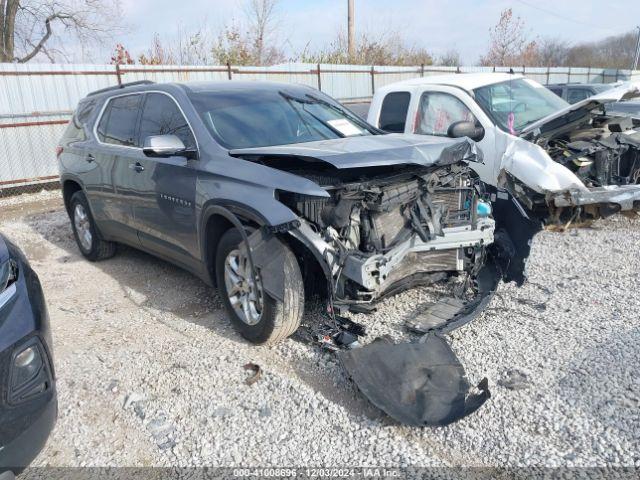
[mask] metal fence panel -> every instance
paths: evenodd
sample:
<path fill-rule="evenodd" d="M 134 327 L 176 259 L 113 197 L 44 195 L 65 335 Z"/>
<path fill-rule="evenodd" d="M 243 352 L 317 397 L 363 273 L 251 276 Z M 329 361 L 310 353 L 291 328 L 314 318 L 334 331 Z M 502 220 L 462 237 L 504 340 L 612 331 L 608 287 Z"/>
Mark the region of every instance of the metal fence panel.
<path fill-rule="evenodd" d="M 242 66 L 190 66 L 100 65 L 0 64 L 0 188 L 18 184 L 25 185 L 51 180 L 57 173 L 54 150 L 69 118 L 78 101 L 92 91 L 122 83 L 143 80 L 159 82 L 226 81 L 272 81 L 304 84 L 320 90 L 340 100 L 370 98 L 381 86 L 416 77 L 456 73 L 515 71 L 542 83 L 607 83 L 619 80 L 640 80 L 640 71 L 589 68 L 557 67 L 553 68 L 460 66 L 456 67 L 424 66 L 380 66 L 289 63 L 268 67 Z"/>

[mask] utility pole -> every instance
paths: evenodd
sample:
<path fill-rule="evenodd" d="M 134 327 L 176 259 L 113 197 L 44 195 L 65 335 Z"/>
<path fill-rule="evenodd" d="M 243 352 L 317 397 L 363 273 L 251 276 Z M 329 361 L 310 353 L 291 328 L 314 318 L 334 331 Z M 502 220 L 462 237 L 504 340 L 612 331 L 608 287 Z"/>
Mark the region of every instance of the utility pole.
<path fill-rule="evenodd" d="M 633 63 L 630 70 L 634 70 L 638 69 L 638 65 L 640 58 L 640 26 L 637 26 L 638 33 L 636 46 L 635 55 Z"/>
<path fill-rule="evenodd" d="M 354 0 L 348 0 L 348 53 L 349 61 L 352 62 L 355 56 L 355 40 L 354 17 Z"/>

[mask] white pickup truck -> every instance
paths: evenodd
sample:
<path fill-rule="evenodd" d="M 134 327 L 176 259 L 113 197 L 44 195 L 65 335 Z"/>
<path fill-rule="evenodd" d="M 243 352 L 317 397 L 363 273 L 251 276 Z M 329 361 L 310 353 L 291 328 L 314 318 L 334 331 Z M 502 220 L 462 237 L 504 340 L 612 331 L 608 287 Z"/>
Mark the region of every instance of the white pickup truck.
<path fill-rule="evenodd" d="M 484 182 L 498 188 L 497 194 L 507 189 L 526 209 L 528 214 L 549 224 L 562 225 L 577 224 L 621 212 L 635 215 L 640 209 L 640 121 L 607 115 L 603 107 L 608 103 L 640 96 L 640 84 L 628 83 L 571 105 L 558 97 L 539 83 L 515 74 L 479 73 L 428 76 L 396 83 L 381 88 L 375 93 L 368 115 L 368 122 L 386 132 L 448 136 L 466 136 L 476 141 L 484 155 L 484 164 L 472 165 Z"/>

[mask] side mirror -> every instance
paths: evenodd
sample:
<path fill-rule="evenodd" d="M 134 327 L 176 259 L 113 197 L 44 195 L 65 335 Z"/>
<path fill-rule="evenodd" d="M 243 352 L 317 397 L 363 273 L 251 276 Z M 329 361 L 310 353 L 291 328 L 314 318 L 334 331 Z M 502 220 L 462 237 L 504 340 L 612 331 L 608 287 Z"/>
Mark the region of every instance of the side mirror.
<path fill-rule="evenodd" d="M 475 141 L 481 141 L 485 134 L 485 131 L 483 127 L 472 122 L 462 121 L 458 121 L 450 125 L 447 132 L 447 136 L 454 138 L 467 137 Z"/>
<path fill-rule="evenodd" d="M 147 157 L 164 158 L 175 156 L 180 156 L 188 158 L 197 158 L 197 151 L 193 149 L 187 149 L 180 138 L 171 134 L 166 135 L 150 136 L 145 138 L 143 148 L 143 152 Z"/>

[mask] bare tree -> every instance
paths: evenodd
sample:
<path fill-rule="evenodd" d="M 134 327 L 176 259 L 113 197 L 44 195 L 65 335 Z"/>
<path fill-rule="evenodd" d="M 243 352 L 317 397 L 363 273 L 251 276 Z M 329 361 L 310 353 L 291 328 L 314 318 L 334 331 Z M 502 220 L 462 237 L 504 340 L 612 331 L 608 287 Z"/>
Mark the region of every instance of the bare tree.
<path fill-rule="evenodd" d="M 570 48 L 567 53 L 566 64 L 573 66 L 589 66 L 607 68 L 628 68 L 634 57 L 637 35 L 635 31 L 631 31 L 620 35 L 608 37 L 599 41 L 580 43 Z"/>
<path fill-rule="evenodd" d="M 252 44 L 253 56 L 253 62 L 257 65 L 272 64 L 282 60 L 284 56 L 281 50 L 277 45 L 277 37 L 276 33 L 279 25 L 279 19 L 277 11 L 278 0 L 249 0 L 245 7 L 245 14 L 248 25 L 248 34 Z"/>
<path fill-rule="evenodd" d="M 459 66 L 461 62 L 460 55 L 458 51 L 454 49 L 450 49 L 443 54 L 439 56 L 437 60 L 437 64 L 441 66 Z"/>
<path fill-rule="evenodd" d="M 490 66 L 529 65 L 537 63 L 536 54 L 537 49 L 536 42 L 528 39 L 526 33 L 524 22 L 520 17 L 514 17 L 512 9 L 509 8 L 502 11 L 499 21 L 494 27 L 490 29 L 490 37 L 491 41 L 488 53 L 481 58 L 480 64 Z"/>
<path fill-rule="evenodd" d="M 148 49 L 146 53 L 143 53 L 138 56 L 138 63 L 145 65 L 164 65 L 177 63 L 175 55 L 171 48 L 166 47 L 163 43 L 158 33 L 156 33 L 153 39 L 152 46 Z"/>
<path fill-rule="evenodd" d="M 130 54 L 128 50 L 121 44 L 117 44 L 114 53 L 111 58 L 111 64 L 116 65 L 130 65 L 135 63 Z"/>
<path fill-rule="evenodd" d="M 236 24 L 231 24 L 219 35 L 217 42 L 213 45 L 212 52 L 214 58 L 218 64 L 246 65 L 250 65 L 254 63 L 254 59 L 250 42 L 248 41 L 247 36 L 242 34 L 240 27 Z"/>
<path fill-rule="evenodd" d="M 214 62 L 221 64 L 246 65 L 270 65 L 285 61 L 286 57 L 279 42 L 278 33 L 280 26 L 280 17 L 277 9 L 279 0 L 246 0 L 244 7 L 244 22 L 233 21 L 227 24 L 214 42 L 210 50 Z"/>
<path fill-rule="evenodd" d="M 560 38 L 541 38 L 537 45 L 538 66 L 549 67 L 562 66 L 566 65 L 568 53 L 570 49 L 570 45 L 567 41 Z"/>
<path fill-rule="evenodd" d="M 318 51 L 310 53 L 306 50 L 299 55 L 299 61 L 313 63 L 321 63 L 375 65 L 396 65 L 413 66 L 422 64 L 429 65 L 433 64 L 433 57 L 425 48 L 407 44 L 399 33 L 394 31 L 379 33 L 373 35 L 366 32 L 362 33 L 357 37 L 353 54 L 349 55 L 348 38 L 344 31 L 340 31 L 334 41 L 329 45 Z"/>
<path fill-rule="evenodd" d="M 120 0 L 0 0 L 0 62 L 27 62 L 41 54 L 53 61 L 57 55 L 62 54 L 62 49 L 55 47 L 53 41 L 61 28 L 61 34 L 70 35 L 83 44 L 94 42 L 103 42 L 117 30 L 121 16 L 120 7 Z"/>

